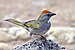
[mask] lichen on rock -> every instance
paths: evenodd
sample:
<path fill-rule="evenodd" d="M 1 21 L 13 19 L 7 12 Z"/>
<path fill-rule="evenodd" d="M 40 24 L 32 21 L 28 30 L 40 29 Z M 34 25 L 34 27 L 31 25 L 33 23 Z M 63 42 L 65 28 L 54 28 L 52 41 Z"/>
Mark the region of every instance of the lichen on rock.
<path fill-rule="evenodd" d="M 9 50 L 61 50 L 66 49 L 61 47 L 56 43 L 55 44 L 52 40 L 48 40 L 45 38 L 40 38 L 35 40 L 34 40 L 31 42 L 24 44 L 20 46 L 15 47 L 15 48 Z"/>

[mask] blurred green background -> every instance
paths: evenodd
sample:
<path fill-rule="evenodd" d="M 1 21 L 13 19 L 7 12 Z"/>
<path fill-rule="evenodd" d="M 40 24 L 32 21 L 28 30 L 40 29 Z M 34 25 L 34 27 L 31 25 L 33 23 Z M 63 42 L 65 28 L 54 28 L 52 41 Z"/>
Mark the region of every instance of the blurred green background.
<path fill-rule="evenodd" d="M 70 50 L 75 50 L 75 46 L 74 48 L 75 44 L 75 0 L 0 0 L 0 50 L 9 50 L 11 48 L 15 47 L 15 46 L 24 44 L 26 42 L 30 41 L 29 34 L 29 32 L 28 32 L 22 28 L 14 25 L 15 24 L 12 24 L 8 22 L 2 21 L 3 19 L 12 18 L 13 18 L 20 21 L 26 21 L 34 19 L 37 19 L 42 11 L 42 10 L 47 9 L 51 11 L 52 12 L 56 13 L 57 15 L 52 18 L 51 18 L 50 22 L 51 20 L 51 25 L 52 25 L 51 29 L 47 32 L 47 35 L 50 35 L 46 38 L 51 39 L 57 43 L 58 43 L 62 46 L 64 46 Z M 52 32 L 51 36 L 50 33 L 50 32 Z"/>

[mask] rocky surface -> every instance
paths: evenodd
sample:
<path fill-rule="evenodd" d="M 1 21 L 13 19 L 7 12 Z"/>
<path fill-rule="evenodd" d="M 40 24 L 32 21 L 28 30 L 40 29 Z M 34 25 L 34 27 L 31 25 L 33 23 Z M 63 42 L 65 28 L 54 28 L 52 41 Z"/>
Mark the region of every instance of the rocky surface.
<path fill-rule="evenodd" d="M 66 50 L 65 47 L 61 47 L 57 44 L 55 43 L 51 40 L 47 40 L 47 39 L 42 37 L 42 38 L 37 39 L 31 42 L 18 46 L 12 49 L 9 50 Z"/>

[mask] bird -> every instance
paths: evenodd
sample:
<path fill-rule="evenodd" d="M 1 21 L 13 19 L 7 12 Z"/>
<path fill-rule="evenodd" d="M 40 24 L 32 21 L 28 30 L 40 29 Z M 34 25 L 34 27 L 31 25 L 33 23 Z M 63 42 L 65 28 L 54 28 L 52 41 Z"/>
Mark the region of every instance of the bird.
<path fill-rule="evenodd" d="M 25 22 L 21 22 L 14 19 L 6 19 L 3 21 L 7 21 L 22 27 L 28 31 L 30 32 L 30 36 L 35 35 L 37 35 L 43 37 L 44 34 L 49 30 L 51 26 L 51 22 L 49 21 L 52 16 L 56 15 L 56 14 L 51 12 L 48 10 L 44 10 L 40 13 L 40 17 L 39 15 L 38 19 L 34 20 L 30 20 Z"/>

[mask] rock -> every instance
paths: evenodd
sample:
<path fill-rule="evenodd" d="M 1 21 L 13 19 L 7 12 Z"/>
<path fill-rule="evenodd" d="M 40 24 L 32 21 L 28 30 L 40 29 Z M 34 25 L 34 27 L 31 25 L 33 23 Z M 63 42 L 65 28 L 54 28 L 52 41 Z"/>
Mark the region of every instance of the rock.
<path fill-rule="evenodd" d="M 16 37 L 20 39 L 25 39 L 29 37 L 30 37 L 30 33 L 26 30 L 22 28 L 20 29 L 18 29 L 16 33 Z"/>
<path fill-rule="evenodd" d="M 56 43 L 55 44 L 52 40 L 48 40 L 44 38 L 40 38 L 35 40 L 34 40 L 31 42 L 24 44 L 20 46 L 15 47 L 15 48 L 9 50 L 61 50 L 66 49 L 61 47 Z"/>
<path fill-rule="evenodd" d="M 75 33 L 73 32 L 68 32 L 70 33 L 65 33 L 65 40 L 66 40 L 68 44 L 75 43 Z"/>
<path fill-rule="evenodd" d="M 8 28 L 0 28 L 1 33 L 3 30 L 3 32 L 7 32 L 8 30 Z"/>
<path fill-rule="evenodd" d="M 8 30 L 8 34 L 10 34 L 15 35 L 17 31 L 17 30 L 21 29 L 17 27 L 10 27 Z"/>
<path fill-rule="evenodd" d="M 10 29 L 9 27 L 8 34 L 10 34 L 22 39 L 23 37 L 23 39 L 29 37 L 29 32 L 23 28 L 21 27 L 11 27 Z"/>
<path fill-rule="evenodd" d="M 7 34 L 4 32 L 0 32 L 0 42 L 5 42 L 16 39 L 16 37 L 12 35 L 8 34 Z"/>
<path fill-rule="evenodd" d="M 58 43 L 64 43 L 62 44 L 69 43 L 67 44 L 75 43 L 75 28 L 70 27 L 72 28 L 68 27 L 54 27 L 53 29 L 52 27 L 50 31 L 54 31 L 52 35 L 48 37 L 50 38 L 47 39 L 51 38 L 51 36 L 55 38 L 56 39 L 52 39 L 58 41 L 60 42 Z"/>
<path fill-rule="evenodd" d="M 12 46 L 6 43 L 0 43 L 0 50 L 9 50 L 9 48 L 12 48 L 7 46 Z"/>

